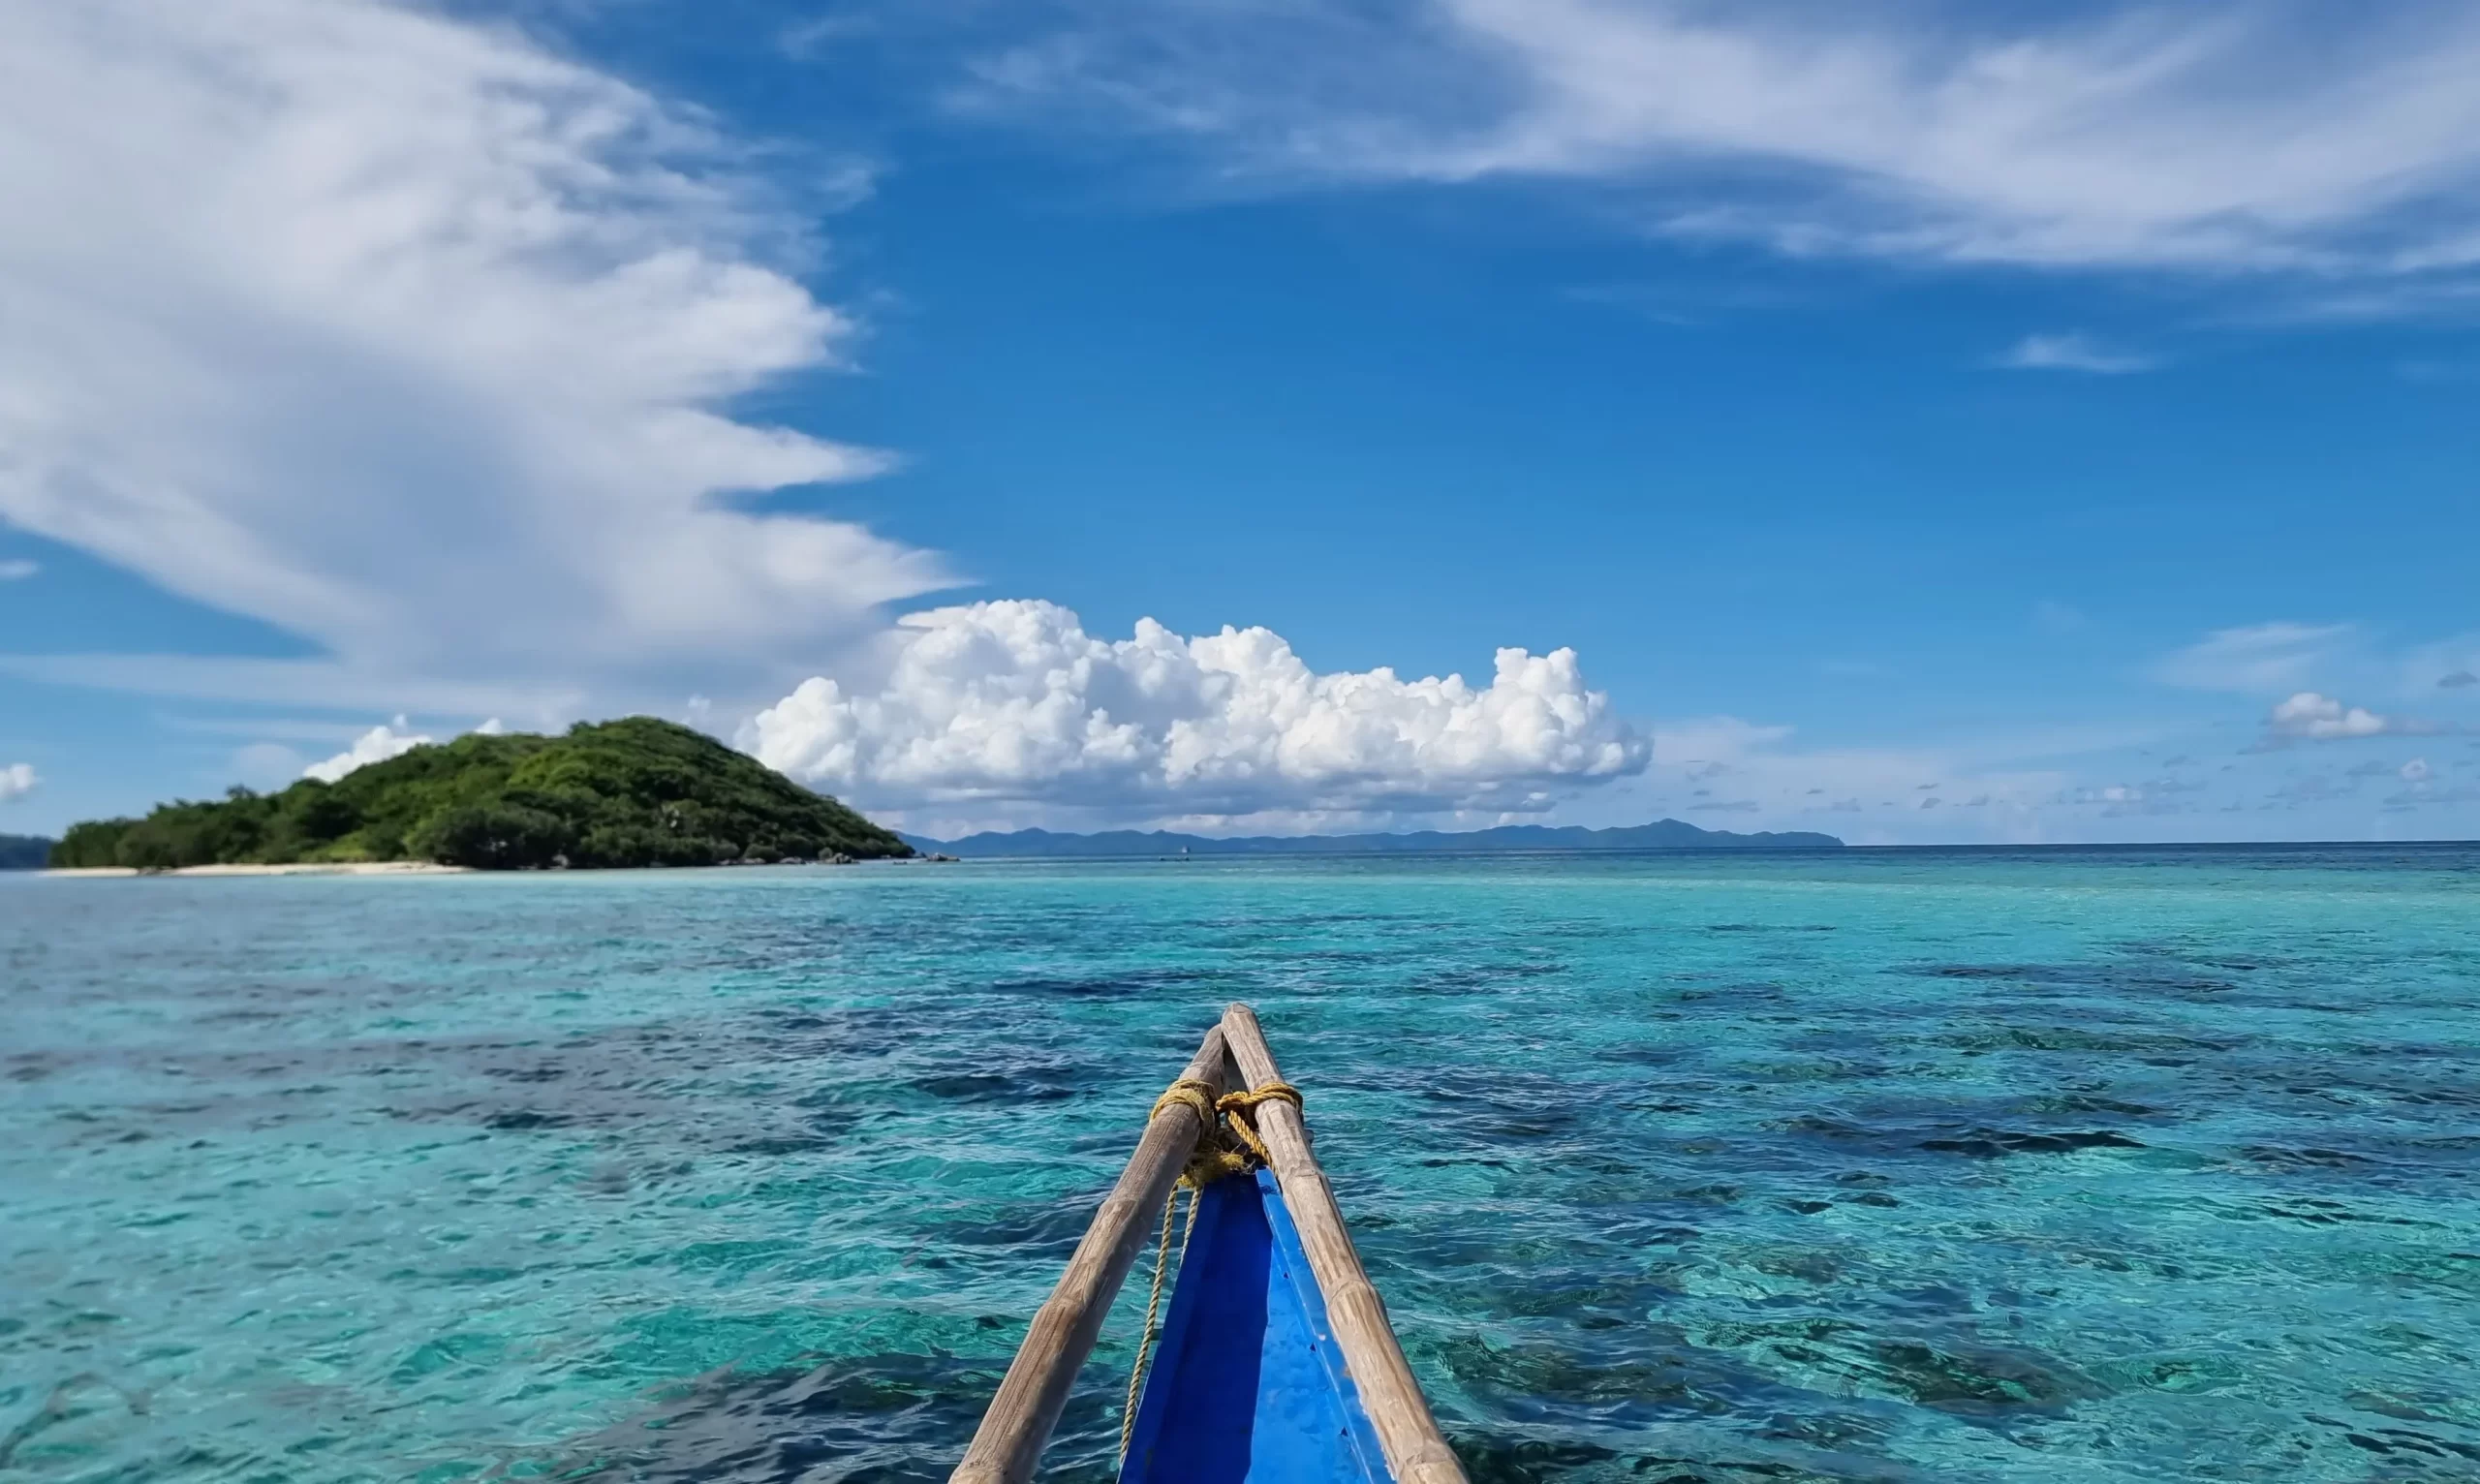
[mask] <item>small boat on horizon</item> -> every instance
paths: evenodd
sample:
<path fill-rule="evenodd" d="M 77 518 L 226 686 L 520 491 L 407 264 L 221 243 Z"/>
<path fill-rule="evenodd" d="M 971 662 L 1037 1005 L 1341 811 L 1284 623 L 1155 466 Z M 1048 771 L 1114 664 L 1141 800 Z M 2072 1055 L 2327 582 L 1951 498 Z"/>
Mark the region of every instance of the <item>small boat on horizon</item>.
<path fill-rule="evenodd" d="M 1136 1149 L 1029 1330 L 950 1484 L 1027 1484 L 1115 1298 L 1151 1236 L 1158 1244 L 1153 1288 L 1123 1423 L 1119 1484 L 1466 1484 L 1466 1476 L 1437 1425 L 1350 1240 L 1310 1144 L 1297 1092 L 1283 1080 L 1251 1007 L 1234 1003 L 1156 1106 Z M 1181 1191 L 1189 1197 L 1172 1246 Z M 1175 1260 L 1166 1313 L 1161 1302 Z"/>

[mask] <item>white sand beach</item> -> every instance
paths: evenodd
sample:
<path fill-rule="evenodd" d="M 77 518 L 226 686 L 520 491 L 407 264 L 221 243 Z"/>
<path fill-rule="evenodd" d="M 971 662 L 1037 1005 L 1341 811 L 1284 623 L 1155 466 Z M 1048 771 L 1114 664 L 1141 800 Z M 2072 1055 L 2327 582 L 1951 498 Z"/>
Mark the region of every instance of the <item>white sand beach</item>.
<path fill-rule="evenodd" d="M 44 871 L 45 876 L 67 878 L 119 878 L 144 876 L 198 877 L 317 876 L 352 876 L 362 877 L 458 874 L 469 874 L 469 868 L 426 862 L 396 861 L 385 862 L 254 864 L 204 865 L 159 872 L 142 872 L 133 868 L 63 868 Z"/>

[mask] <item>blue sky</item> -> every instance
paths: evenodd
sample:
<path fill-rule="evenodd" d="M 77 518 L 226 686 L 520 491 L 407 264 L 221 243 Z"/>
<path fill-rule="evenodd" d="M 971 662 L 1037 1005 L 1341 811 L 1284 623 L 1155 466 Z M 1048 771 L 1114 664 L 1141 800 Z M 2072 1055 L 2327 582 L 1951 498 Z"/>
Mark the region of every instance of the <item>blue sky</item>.
<path fill-rule="evenodd" d="M 2480 828 L 2479 625 L 2471 596 L 2480 445 L 2480 16 L 2418 3 L 2349 20 L 2303 6 L 1720 7 L 1648 0 L 844 6 L 620 0 L 438 8 L 232 0 L 164 25 L 134 0 L 80 12 L 0 0 L 0 183 L 41 222 L 1 247 L 0 591 L 0 830 L 41 830 L 497 721 L 523 727 L 642 709 L 684 718 L 914 828 L 1167 822 L 1218 831 L 1684 818 L 1722 828 L 1827 828 L 1856 841 L 2471 837 Z"/>

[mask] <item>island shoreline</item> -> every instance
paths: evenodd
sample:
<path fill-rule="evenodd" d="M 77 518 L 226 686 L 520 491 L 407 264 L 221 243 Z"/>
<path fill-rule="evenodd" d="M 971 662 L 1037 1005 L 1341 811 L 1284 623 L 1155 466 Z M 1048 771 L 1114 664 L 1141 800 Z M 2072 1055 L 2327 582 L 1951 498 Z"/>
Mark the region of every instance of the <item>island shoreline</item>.
<path fill-rule="evenodd" d="M 46 868 L 38 873 L 44 877 L 111 879 L 148 877 L 210 878 L 223 877 L 322 876 L 384 877 L 477 874 L 470 867 L 417 861 L 388 861 L 384 862 L 319 862 L 211 864 L 155 870 L 127 867 Z"/>

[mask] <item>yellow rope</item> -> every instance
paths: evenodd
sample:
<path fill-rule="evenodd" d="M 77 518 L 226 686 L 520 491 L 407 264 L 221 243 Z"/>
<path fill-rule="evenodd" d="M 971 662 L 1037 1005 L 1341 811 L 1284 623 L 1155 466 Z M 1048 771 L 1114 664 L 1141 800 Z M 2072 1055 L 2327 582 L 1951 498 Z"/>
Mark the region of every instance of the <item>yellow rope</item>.
<path fill-rule="evenodd" d="M 1265 1101 L 1280 1100 L 1288 1102 L 1297 1110 L 1302 1107 L 1302 1098 L 1297 1089 L 1286 1083 L 1275 1081 L 1252 1090 L 1225 1095 L 1215 1103 L 1217 1110 L 1228 1116 L 1229 1127 L 1258 1162 L 1271 1164 L 1270 1153 L 1254 1127 L 1253 1120 L 1241 1115 Z"/>
<path fill-rule="evenodd" d="M 1195 1112 L 1202 1127 L 1210 1128 L 1214 1122 L 1218 1089 L 1215 1084 L 1200 1079 L 1183 1078 L 1171 1085 L 1156 1101 L 1149 1115 L 1148 1123 L 1173 1104 L 1186 1104 Z"/>
<path fill-rule="evenodd" d="M 1151 1350 L 1160 1334 L 1159 1319 L 1162 1295 L 1171 1252 L 1171 1229 L 1180 1189 L 1192 1191 L 1179 1241 L 1179 1258 L 1184 1262 L 1205 1185 L 1270 1160 L 1267 1148 L 1244 1113 L 1268 1099 L 1287 1101 L 1297 1109 L 1303 1104 L 1300 1093 L 1282 1081 L 1217 1098 L 1214 1084 L 1185 1077 L 1171 1086 L 1155 1103 L 1148 1121 L 1174 1105 L 1187 1105 L 1196 1114 L 1200 1128 L 1194 1153 L 1165 1199 L 1145 1320 L 1124 1405 L 1119 1459 L 1124 1469 Z M 1235 1149 L 1224 1135 L 1225 1123 L 1243 1147 Z"/>
<path fill-rule="evenodd" d="M 1132 1436 L 1133 1424 L 1151 1347 L 1160 1333 L 1158 1319 L 1169 1248 L 1173 1214 L 1180 1188 L 1176 1183 L 1165 1200 L 1145 1320 L 1124 1405 L 1119 1459 L 1124 1468 Z M 1194 1221 L 1201 1190 L 1193 1190 L 1188 1216 L 1181 1237 L 1181 1253 L 1183 1258 Z"/>

